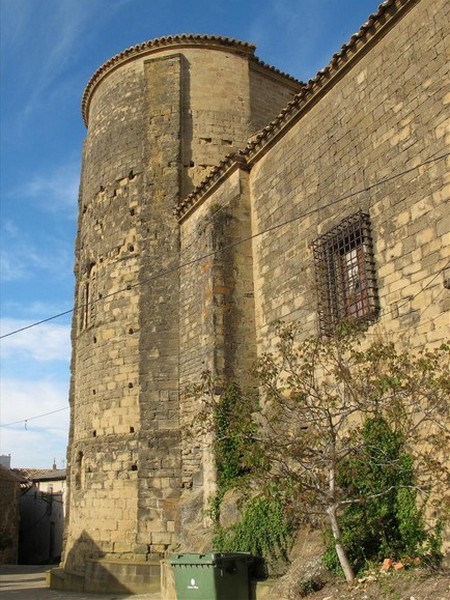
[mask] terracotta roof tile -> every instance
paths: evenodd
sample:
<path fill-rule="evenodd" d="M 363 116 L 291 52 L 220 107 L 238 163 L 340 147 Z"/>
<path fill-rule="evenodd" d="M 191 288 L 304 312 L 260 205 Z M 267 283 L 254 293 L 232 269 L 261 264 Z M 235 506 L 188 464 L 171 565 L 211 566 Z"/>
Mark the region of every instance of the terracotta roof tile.
<path fill-rule="evenodd" d="M 367 44 L 384 25 L 391 22 L 396 15 L 405 7 L 411 6 L 421 0 L 385 0 L 378 8 L 377 12 L 370 15 L 368 19 L 341 49 L 333 55 L 329 63 L 316 74 L 274 119 L 265 127 L 250 138 L 246 148 L 237 155 L 241 164 L 248 164 L 257 151 L 267 144 L 275 135 L 298 115 L 307 102 L 326 84 L 329 79 L 346 65 L 350 58 L 350 52 L 355 50 L 355 46 L 359 43 L 361 47 Z M 202 195 L 214 185 L 215 179 L 219 179 L 230 167 L 229 160 L 220 162 L 218 167 L 203 181 L 181 202 L 175 210 L 175 214 L 181 220 Z M 390 10 L 392 6 L 395 10 Z"/>
<path fill-rule="evenodd" d="M 15 473 L 32 481 L 58 480 L 62 480 L 66 478 L 66 469 L 47 469 L 25 468 L 21 468 L 19 469 L 15 469 L 13 470 Z"/>

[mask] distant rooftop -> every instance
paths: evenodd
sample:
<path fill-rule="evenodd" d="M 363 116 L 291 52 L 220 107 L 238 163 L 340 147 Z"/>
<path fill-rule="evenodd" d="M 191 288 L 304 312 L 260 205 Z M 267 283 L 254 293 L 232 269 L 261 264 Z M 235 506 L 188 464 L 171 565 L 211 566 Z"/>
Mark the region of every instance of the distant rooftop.
<path fill-rule="evenodd" d="M 59 469 L 55 468 L 49 469 L 23 468 L 13 469 L 13 472 L 20 476 L 24 477 L 34 482 L 39 481 L 57 481 L 66 479 L 66 469 Z"/>

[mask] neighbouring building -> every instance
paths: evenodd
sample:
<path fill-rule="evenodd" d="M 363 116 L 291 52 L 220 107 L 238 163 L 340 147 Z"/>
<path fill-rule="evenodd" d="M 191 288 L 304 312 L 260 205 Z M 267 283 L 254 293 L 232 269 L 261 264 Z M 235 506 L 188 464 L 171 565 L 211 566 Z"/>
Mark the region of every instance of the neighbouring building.
<path fill-rule="evenodd" d="M 100 67 L 86 87 L 82 108 L 86 127 L 79 201 L 79 226 L 76 247 L 76 302 L 72 333 L 71 425 L 68 458 L 68 505 L 63 564 L 65 572 L 82 580 L 98 560 L 119 559 L 124 564 L 143 564 L 176 548 L 193 550 L 215 480 L 210 448 L 188 436 L 186 428 L 197 408 L 183 397 L 183 389 L 207 368 L 226 381 L 246 383 L 250 367 L 261 352 L 270 348 L 276 321 L 301 321 L 305 335 L 332 332 L 341 319 L 365 319 L 372 333 L 381 333 L 413 349 L 438 344 L 450 335 L 450 215 L 449 204 L 450 4 L 445 0 L 387 0 L 312 80 L 304 84 L 256 59 L 251 44 L 215 36 L 183 35 L 161 38 L 129 48 Z"/>
<path fill-rule="evenodd" d="M 56 564 L 61 560 L 64 524 L 64 510 L 66 469 L 57 469 L 55 463 L 52 469 L 15 469 L 13 470 L 27 482 L 26 486 L 23 485 L 20 501 L 20 518 L 18 564 Z"/>
<path fill-rule="evenodd" d="M 11 456 L 10 454 L 8 455 L 0 455 L 0 465 L 8 469 L 12 468 L 11 467 Z"/>
<path fill-rule="evenodd" d="M 20 504 L 21 486 L 23 479 L 9 469 L 10 461 L 2 461 L 0 468 L 0 564 L 16 564 L 18 560 L 19 542 Z"/>

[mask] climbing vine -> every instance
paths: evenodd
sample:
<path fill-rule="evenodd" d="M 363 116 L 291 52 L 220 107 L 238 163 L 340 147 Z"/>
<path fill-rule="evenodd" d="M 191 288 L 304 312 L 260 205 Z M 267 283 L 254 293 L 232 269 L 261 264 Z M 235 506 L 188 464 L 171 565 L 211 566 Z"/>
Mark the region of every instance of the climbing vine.
<path fill-rule="evenodd" d="M 268 569 L 272 572 L 277 571 L 279 564 L 284 565 L 288 559 L 288 551 L 292 542 L 292 528 L 288 520 L 282 502 L 278 499 L 263 497 L 254 497 L 247 502 L 243 511 L 241 519 L 238 523 L 227 528 L 217 526 L 214 541 L 214 548 L 221 552 L 248 552 L 254 557 L 263 559 L 264 563 L 259 572 L 265 574 Z"/>
<path fill-rule="evenodd" d="M 249 552 L 254 557 L 262 559 L 265 564 L 260 571 L 268 567 L 273 571 L 276 563 L 284 563 L 287 559 L 287 554 L 292 538 L 292 530 L 282 501 L 274 495 L 255 495 L 243 493 L 241 504 L 241 517 L 238 523 L 225 527 L 220 526 L 220 510 L 225 493 L 232 489 L 243 489 L 248 482 L 252 480 L 258 467 L 256 458 L 257 446 L 254 437 L 256 428 L 251 416 L 252 409 L 256 407 L 254 400 L 243 395 L 237 386 L 231 385 L 223 393 L 214 408 L 214 425 L 216 437 L 215 450 L 215 460 L 217 472 L 217 493 L 212 502 L 212 511 L 215 521 L 214 549 L 221 552 Z"/>
<path fill-rule="evenodd" d="M 222 498 L 224 493 L 229 489 L 236 486 L 238 481 L 250 472 L 250 468 L 246 461 L 246 456 L 252 441 L 252 434 L 254 430 L 254 426 L 251 420 L 248 405 L 244 406 L 248 399 L 244 399 L 238 387 L 231 384 L 220 397 L 215 407 L 214 416 L 214 426 L 216 438 L 215 449 L 215 459 L 217 474 L 218 497 Z"/>

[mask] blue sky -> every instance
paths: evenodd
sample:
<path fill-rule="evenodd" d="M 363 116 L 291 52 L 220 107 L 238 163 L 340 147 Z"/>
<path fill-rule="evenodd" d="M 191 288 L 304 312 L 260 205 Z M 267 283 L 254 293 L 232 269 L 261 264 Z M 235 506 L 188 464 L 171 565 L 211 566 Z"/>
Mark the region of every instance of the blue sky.
<path fill-rule="evenodd" d="M 227 36 L 255 43 L 257 56 L 265 62 L 304 81 L 312 77 L 351 36 L 379 5 L 375 0 L 50 0 L 0 0 L 1 12 L 1 264 L 1 325 L 2 335 L 73 307 L 73 266 L 77 195 L 81 148 L 85 130 L 80 113 L 80 102 L 85 85 L 98 67 L 115 54 L 132 45 L 160 36 L 178 33 L 206 33 Z M 58 467 L 65 465 L 68 423 L 68 392 L 70 349 L 70 319 L 69 315 L 1 339 L 0 454 L 11 454 L 12 467 L 51 467 L 54 458 Z"/>

